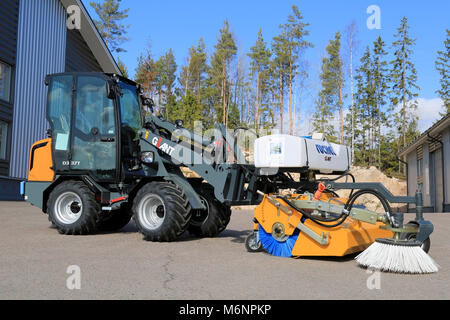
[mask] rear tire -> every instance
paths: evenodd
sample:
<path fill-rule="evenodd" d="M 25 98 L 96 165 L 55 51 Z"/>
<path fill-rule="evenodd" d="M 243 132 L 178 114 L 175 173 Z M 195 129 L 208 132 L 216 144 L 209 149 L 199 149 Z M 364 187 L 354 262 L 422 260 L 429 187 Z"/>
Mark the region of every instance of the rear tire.
<path fill-rule="evenodd" d="M 61 234 L 72 235 L 82 235 L 91 234 L 96 233 L 101 209 L 100 204 L 95 200 L 95 195 L 83 182 L 77 181 L 65 181 L 55 187 L 49 196 L 47 204 L 47 210 L 49 219 Z"/>
<path fill-rule="evenodd" d="M 199 237 L 215 237 L 223 231 L 225 230 L 231 218 L 231 208 L 222 204 L 215 198 L 213 187 L 207 184 L 202 184 L 197 187 L 194 186 L 195 190 L 199 195 L 203 203 L 207 209 L 205 210 L 198 210 L 200 209 L 193 210 L 191 220 L 188 229 L 189 233 Z"/>
<path fill-rule="evenodd" d="M 141 188 L 134 199 L 132 209 L 133 215 L 133 219 L 139 232 L 144 235 L 144 240 L 156 242 L 169 242 L 175 240 L 186 231 L 191 215 L 189 202 L 183 191 L 176 185 L 164 182 L 153 182 L 145 185 Z"/>

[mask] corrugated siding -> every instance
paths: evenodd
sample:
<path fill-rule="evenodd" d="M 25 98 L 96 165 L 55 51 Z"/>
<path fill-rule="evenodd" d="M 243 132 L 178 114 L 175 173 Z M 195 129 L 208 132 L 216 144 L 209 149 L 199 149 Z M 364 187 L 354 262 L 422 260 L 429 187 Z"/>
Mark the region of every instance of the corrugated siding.
<path fill-rule="evenodd" d="M 47 89 L 44 83 L 45 75 L 64 71 L 65 65 L 66 31 L 66 14 L 63 6 L 59 0 L 21 0 L 19 8 L 19 16 L 18 37 L 15 92 L 14 115 L 13 120 L 10 176 L 16 178 L 26 178 L 29 154 L 29 150 L 33 142 L 45 138 L 45 133 L 49 126 L 45 118 Z"/>
<path fill-rule="evenodd" d="M 66 72 L 92 72 L 90 71 L 102 72 L 102 69 L 92 52 L 83 38 L 81 34 L 78 30 L 68 30 L 67 33 L 66 63 L 65 68 Z"/>

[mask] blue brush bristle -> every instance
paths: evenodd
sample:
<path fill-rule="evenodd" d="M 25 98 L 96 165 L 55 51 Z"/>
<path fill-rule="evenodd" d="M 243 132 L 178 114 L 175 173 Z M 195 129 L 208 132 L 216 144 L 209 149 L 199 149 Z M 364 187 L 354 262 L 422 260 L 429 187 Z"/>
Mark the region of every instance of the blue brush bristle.
<path fill-rule="evenodd" d="M 285 257 L 292 257 L 292 250 L 297 240 L 300 230 L 296 229 L 293 235 L 289 237 L 285 242 L 279 242 L 273 238 L 271 234 L 266 232 L 260 225 L 259 228 L 259 239 L 262 245 L 267 251 L 269 253 L 276 256 Z"/>

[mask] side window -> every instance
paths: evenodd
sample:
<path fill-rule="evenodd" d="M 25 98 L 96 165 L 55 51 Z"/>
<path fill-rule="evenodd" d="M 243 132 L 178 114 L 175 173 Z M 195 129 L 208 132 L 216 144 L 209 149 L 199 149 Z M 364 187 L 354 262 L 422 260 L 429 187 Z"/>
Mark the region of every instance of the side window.
<path fill-rule="evenodd" d="M 53 128 L 53 139 L 55 139 L 54 146 L 55 144 L 55 151 L 68 151 L 69 149 L 71 117 L 72 95 L 72 76 L 59 76 L 53 78 L 49 86 L 48 101 L 48 119 L 51 123 Z"/>
<path fill-rule="evenodd" d="M 106 87 L 106 83 L 103 79 L 95 77 L 87 77 L 79 77 L 77 87 L 77 97 L 75 119 L 77 129 L 78 129 L 87 135 L 91 133 L 92 129 L 98 129 L 98 135 L 115 135 L 114 107 L 113 100 L 107 98 Z"/>

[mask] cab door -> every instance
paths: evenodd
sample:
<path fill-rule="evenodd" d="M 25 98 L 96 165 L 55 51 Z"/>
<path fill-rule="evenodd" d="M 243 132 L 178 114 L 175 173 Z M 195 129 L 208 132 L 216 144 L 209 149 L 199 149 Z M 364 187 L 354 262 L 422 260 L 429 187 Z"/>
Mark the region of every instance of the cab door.
<path fill-rule="evenodd" d="M 73 116 L 71 150 L 71 158 L 69 163 L 71 172 L 87 172 L 98 181 L 115 181 L 117 178 L 117 154 L 118 146 L 116 112 L 115 100 L 108 98 L 106 80 L 100 77 L 85 75 L 76 76 L 75 83 Z"/>
<path fill-rule="evenodd" d="M 63 74 L 50 77 L 47 80 L 49 84 L 49 88 L 47 100 L 47 119 L 50 125 L 52 140 L 52 148 L 53 168 L 57 174 L 62 173 L 66 173 L 70 171 L 69 161 L 70 157 L 70 143 L 72 120 L 72 104 L 73 100 L 72 96 L 73 86 L 73 76 L 69 74 Z"/>

